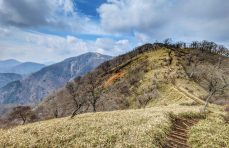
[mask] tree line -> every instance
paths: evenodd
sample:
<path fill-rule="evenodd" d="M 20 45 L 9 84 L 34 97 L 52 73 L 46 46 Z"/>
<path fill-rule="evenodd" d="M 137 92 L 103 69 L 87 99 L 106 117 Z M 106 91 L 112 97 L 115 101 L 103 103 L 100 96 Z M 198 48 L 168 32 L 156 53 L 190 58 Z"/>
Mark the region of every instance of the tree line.
<path fill-rule="evenodd" d="M 224 45 L 220 45 L 212 41 L 202 40 L 204 41 L 193 41 L 190 43 L 189 44 L 181 41 L 173 43 L 172 39 L 168 38 L 169 39 L 166 39 L 162 42 L 155 42 L 155 44 L 162 46 L 168 47 L 171 48 L 186 48 L 197 49 L 201 51 L 202 53 L 204 52 L 208 52 L 217 54 L 229 57 L 229 50 Z"/>

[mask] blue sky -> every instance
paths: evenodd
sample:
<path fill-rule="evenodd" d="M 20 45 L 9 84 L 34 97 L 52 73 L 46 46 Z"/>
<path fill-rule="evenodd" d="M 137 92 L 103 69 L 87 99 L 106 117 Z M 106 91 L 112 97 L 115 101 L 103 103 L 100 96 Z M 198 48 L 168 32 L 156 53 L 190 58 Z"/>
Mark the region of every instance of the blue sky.
<path fill-rule="evenodd" d="M 182 40 L 188 42 L 195 40 L 210 40 L 224 45 L 228 47 L 229 43 L 229 0 L 134 0 L 43 0 L 0 0 L 0 60 L 9 59 L 13 58 L 22 61 L 31 61 L 43 63 L 50 62 L 57 62 L 69 57 L 73 57 L 86 52 L 97 52 L 114 56 L 124 53 L 139 45 L 149 42 L 153 42 L 157 40 L 161 41 L 169 37 L 176 41 Z"/>

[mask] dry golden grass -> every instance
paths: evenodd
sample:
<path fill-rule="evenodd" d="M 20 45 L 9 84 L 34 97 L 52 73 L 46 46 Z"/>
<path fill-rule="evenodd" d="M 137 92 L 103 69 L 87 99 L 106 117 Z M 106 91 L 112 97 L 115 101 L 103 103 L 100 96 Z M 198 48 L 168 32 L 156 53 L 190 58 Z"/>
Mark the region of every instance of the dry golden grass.
<path fill-rule="evenodd" d="M 164 143 L 166 135 L 169 131 L 172 123 L 168 115 L 169 112 L 176 114 L 193 112 L 198 113 L 200 108 L 191 106 L 189 107 L 185 106 L 171 105 L 173 106 L 149 108 L 137 110 L 132 110 L 108 112 L 90 113 L 79 115 L 72 120 L 68 117 L 39 122 L 18 127 L 6 130 L 0 130 L 0 147 L 74 147 L 160 147 Z"/>
<path fill-rule="evenodd" d="M 229 124 L 225 122 L 223 117 L 222 114 L 218 113 L 213 113 L 209 115 L 208 116 L 205 120 L 200 121 L 197 125 L 196 125 L 192 127 L 189 133 L 189 144 L 196 148 L 198 147 L 205 148 L 228 148 L 229 146 Z"/>

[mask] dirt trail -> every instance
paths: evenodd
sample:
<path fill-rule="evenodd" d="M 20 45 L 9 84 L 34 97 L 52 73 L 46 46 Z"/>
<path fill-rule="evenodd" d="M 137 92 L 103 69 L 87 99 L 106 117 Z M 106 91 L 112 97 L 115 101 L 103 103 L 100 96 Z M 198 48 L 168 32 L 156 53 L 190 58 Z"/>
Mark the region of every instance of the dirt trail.
<path fill-rule="evenodd" d="M 191 94 L 185 90 L 185 89 L 174 85 L 174 89 L 175 89 L 180 92 L 185 96 L 189 98 L 202 105 L 206 104 L 205 103 L 205 102 L 196 96 L 195 96 L 192 94 Z"/>
<path fill-rule="evenodd" d="M 197 119 L 181 118 L 176 118 L 174 124 L 172 131 L 171 131 L 167 137 L 167 142 L 163 148 L 189 148 L 188 144 L 187 146 L 187 141 L 188 137 L 187 135 L 189 128 L 198 122 L 198 120 Z"/>

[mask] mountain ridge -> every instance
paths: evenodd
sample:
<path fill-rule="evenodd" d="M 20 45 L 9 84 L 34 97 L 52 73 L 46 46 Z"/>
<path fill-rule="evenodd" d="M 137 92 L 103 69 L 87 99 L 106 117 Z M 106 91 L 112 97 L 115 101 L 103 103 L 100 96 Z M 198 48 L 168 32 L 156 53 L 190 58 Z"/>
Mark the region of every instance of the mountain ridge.
<path fill-rule="evenodd" d="M 68 81 L 73 77 L 81 75 L 91 70 L 101 63 L 111 58 L 110 56 L 102 55 L 98 55 L 95 53 L 86 53 L 75 57 L 69 58 L 63 61 L 43 68 L 37 72 L 36 72 L 32 74 L 24 80 L 12 82 L 0 89 L 0 102 L 4 104 L 12 103 L 19 104 L 36 103 L 40 101 L 40 99 L 52 91 L 61 87 Z"/>

